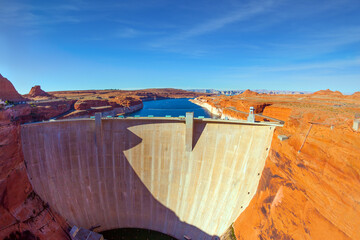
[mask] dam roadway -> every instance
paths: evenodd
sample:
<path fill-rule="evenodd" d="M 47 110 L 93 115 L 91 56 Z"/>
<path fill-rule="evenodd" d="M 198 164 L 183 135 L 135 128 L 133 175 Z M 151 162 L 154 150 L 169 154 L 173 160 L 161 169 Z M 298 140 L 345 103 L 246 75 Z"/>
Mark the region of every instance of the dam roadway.
<path fill-rule="evenodd" d="M 66 120 L 27 124 L 22 125 L 21 132 L 23 152 L 29 178 L 36 193 L 72 225 L 87 228 L 100 225 L 96 230 L 101 231 L 120 228 L 142 228 L 158 231 L 182 240 L 185 235 L 193 239 L 212 239 L 223 234 L 248 205 L 256 191 L 270 147 L 274 129 L 281 124 L 264 122 L 258 123 L 248 123 L 240 121 L 205 119 L 194 119 L 187 114 L 186 118 L 107 118 Z"/>

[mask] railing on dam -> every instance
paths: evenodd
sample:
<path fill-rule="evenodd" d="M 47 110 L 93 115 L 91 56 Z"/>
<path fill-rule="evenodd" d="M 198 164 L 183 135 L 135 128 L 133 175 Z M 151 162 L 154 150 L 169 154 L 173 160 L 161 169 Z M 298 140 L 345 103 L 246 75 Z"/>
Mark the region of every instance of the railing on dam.
<path fill-rule="evenodd" d="M 185 235 L 195 239 L 210 239 L 214 236 L 220 236 L 248 205 L 256 191 L 270 146 L 274 129 L 280 123 L 266 122 L 249 123 L 244 121 L 186 118 L 106 118 L 65 120 L 22 125 L 22 145 L 29 178 L 35 190 L 41 198 L 67 219 L 70 224 L 85 228 L 100 225 L 99 231 L 112 229 L 133 227 L 155 230 L 180 239 Z"/>

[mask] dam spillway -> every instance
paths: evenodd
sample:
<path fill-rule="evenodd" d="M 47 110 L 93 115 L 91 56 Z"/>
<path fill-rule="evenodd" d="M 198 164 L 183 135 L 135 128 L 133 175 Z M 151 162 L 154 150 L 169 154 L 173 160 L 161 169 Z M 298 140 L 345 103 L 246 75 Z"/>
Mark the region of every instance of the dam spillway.
<path fill-rule="evenodd" d="M 211 239 L 215 236 L 221 236 L 247 206 L 255 194 L 270 146 L 276 124 L 268 123 L 243 123 L 239 121 L 200 119 L 195 119 L 190 133 L 185 118 L 131 118 L 119 119 L 106 118 L 98 120 L 86 119 L 55 121 L 22 125 L 21 132 L 23 152 L 29 178 L 36 193 L 71 224 L 87 228 L 94 226 L 100 226 L 97 230 L 101 231 L 120 228 L 141 228 L 159 231 L 181 240 L 185 235 L 195 239 Z M 188 150 L 189 134 L 191 134 L 191 146 Z"/>

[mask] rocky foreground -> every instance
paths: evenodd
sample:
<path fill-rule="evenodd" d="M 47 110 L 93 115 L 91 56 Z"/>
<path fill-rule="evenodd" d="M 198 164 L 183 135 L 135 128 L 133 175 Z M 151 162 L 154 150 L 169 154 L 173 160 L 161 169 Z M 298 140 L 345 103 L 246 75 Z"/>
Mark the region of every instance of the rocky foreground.
<path fill-rule="evenodd" d="M 235 96 L 203 97 L 196 99 L 196 102 L 223 117 L 245 119 L 250 106 L 255 106 L 255 112 L 285 121 L 284 127 L 278 127 L 275 131 L 270 152 L 265 166 L 257 192 L 247 209 L 240 215 L 233 225 L 236 238 L 240 240 L 251 239 L 360 239 L 360 132 L 356 132 L 352 127 L 354 119 L 360 117 L 360 103 L 359 92 L 347 97 L 338 92 L 324 90 L 313 94 L 301 95 L 273 95 L 259 94 L 249 91 Z M 278 140 L 278 135 L 286 135 L 290 139 L 282 141 Z M 310 128 L 310 132 L 304 144 L 305 137 Z M 231 108 L 238 110 L 234 112 Z M 299 151 L 304 142 L 303 148 Z"/>

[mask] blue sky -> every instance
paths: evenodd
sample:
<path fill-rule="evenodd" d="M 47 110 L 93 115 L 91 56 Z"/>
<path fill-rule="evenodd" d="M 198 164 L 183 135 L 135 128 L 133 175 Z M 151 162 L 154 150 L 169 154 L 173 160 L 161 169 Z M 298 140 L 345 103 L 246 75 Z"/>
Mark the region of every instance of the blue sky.
<path fill-rule="evenodd" d="M 314 91 L 328 88 L 348 93 L 360 90 L 360 0 L 246 0 L 242 1 L 226 0 L 173 1 L 169 0 L 104 1 L 82 0 L 45 1 L 41 0 L 0 0 L 0 73 L 9 79 L 20 93 L 27 93 L 33 85 L 41 85 L 45 91 L 88 89 L 134 89 L 160 87 L 190 88 L 242 89 L 297 90 Z"/>

